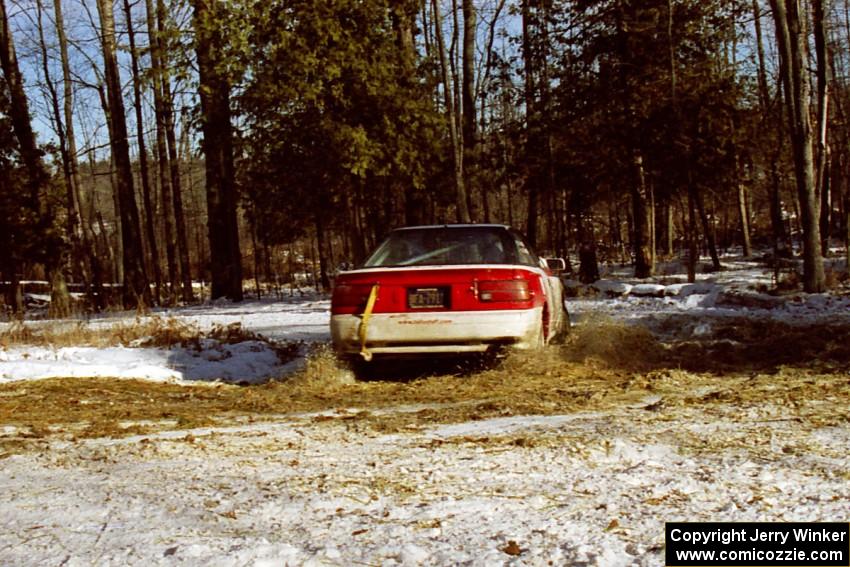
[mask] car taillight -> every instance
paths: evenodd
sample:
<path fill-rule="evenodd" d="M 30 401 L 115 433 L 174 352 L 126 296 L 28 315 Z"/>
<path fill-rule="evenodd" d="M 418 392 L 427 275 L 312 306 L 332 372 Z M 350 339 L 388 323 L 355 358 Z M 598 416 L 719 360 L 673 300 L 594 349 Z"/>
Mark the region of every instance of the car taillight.
<path fill-rule="evenodd" d="M 532 293 L 526 280 L 500 280 L 498 281 L 481 281 L 477 282 L 477 291 L 478 299 L 483 302 L 516 302 L 529 301 L 532 297 Z"/>
<path fill-rule="evenodd" d="M 361 309 L 365 308 L 367 302 L 372 288 L 372 284 L 339 284 L 334 287 L 332 298 L 332 310 L 336 310 L 340 308 L 354 308 Z"/>

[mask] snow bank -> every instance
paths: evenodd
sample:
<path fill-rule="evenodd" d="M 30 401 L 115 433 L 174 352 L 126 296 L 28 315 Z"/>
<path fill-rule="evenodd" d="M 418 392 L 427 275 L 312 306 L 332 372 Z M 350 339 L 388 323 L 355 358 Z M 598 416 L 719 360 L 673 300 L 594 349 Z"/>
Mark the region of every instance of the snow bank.
<path fill-rule="evenodd" d="M 83 347 L 50 348 L 36 347 L 17 347 L 0 352 L 0 383 L 24 380 L 71 377 L 107 377 L 145 379 L 155 381 L 222 381 L 236 383 L 260 383 L 281 374 L 283 366 L 276 352 L 266 343 L 258 341 L 247 341 L 234 344 L 224 344 L 208 339 L 203 341 L 200 349 L 177 347 L 169 348 L 135 348 L 113 347 L 105 348 Z"/>
<path fill-rule="evenodd" d="M 660 297 L 664 295 L 666 287 L 660 284 L 643 283 L 632 286 L 631 291 L 631 295 L 638 296 L 647 296 Z"/>
<path fill-rule="evenodd" d="M 303 364 L 303 356 L 291 361 L 281 361 L 269 343 L 250 341 L 234 344 L 223 344 L 210 340 L 202 340 L 200 349 L 175 347 L 170 349 L 109 347 L 105 348 L 83 347 L 54 348 L 32 347 L 12 347 L 0 351 L 0 383 L 23 380 L 67 377 L 115 377 L 177 382 L 216 381 L 251 384 L 260 383 L 293 372 Z M 219 301 L 205 305 L 174 309 L 157 309 L 151 315 L 165 319 L 173 317 L 206 331 L 216 326 L 222 327 L 237 323 L 247 331 L 260 334 L 272 340 L 323 342 L 329 341 L 329 301 L 309 295 L 304 298 L 289 298 L 277 301 L 249 301 L 238 303 Z M 107 327 L 120 323 L 131 323 L 137 319 L 136 313 L 104 314 L 87 322 L 92 327 Z M 51 323 L 38 321 L 35 325 Z M 0 324 L 0 331 L 7 324 Z"/>
<path fill-rule="evenodd" d="M 613 280 L 598 280 L 590 286 L 606 296 L 612 297 L 626 295 L 631 291 L 632 287 L 630 284 L 624 282 Z"/>

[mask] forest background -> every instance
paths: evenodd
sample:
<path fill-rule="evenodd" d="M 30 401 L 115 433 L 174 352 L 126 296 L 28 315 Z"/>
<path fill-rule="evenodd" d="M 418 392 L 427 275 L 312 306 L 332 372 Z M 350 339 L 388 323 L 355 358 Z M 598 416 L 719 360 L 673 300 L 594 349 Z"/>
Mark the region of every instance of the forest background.
<path fill-rule="evenodd" d="M 567 268 L 585 283 L 599 278 L 599 262 L 632 262 L 637 278 L 651 277 L 659 260 L 682 258 L 693 281 L 703 253 L 714 270 L 722 269 L 720 255 L 734 246 L 746 256 L 768 249 L 774 263 L 801 257 L 801 286 L 808 292 L 823 292 L 831 282 L 822 259 L 842 248 L 850 256 L 850 96 L 850 2 L 844 0 L 457 0 L 0 0 L 0 284 L 7 313 L 24 313 L 23 280 L 48 280 L 51 312 L 59 317 L 76 309 L 139 308 L 199 300 L 198 282 L 209 282 L 209 297 L 242 300 L 244 291 L 295 282 L 306 273 L 316 287 L 326 287 L 339 264 L 359 261 L 391 228 L 402 225 L 459 222 L 501 222 L 520 228 L 540 252 L 572 259 Z M 78 290 L 86 299 L 75 305 L 68 290 Z"/>

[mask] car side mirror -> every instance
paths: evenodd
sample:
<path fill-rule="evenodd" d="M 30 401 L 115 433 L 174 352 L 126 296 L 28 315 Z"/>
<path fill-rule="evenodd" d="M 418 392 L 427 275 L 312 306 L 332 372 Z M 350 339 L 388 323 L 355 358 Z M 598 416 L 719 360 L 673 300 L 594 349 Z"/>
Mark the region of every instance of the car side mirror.
<path fill-rule="evenodd" d="M 554 273 L 563 273 L 566 269 L 566 264 L 564 259 L 560 258 L 547 258 L 543 260 L 547 266 L 545 267 Z"/>

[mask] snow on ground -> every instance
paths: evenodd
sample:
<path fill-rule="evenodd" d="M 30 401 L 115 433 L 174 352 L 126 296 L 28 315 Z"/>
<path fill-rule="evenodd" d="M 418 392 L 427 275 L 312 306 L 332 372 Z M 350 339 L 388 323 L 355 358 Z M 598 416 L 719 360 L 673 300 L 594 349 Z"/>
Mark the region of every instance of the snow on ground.
<path fill-rule="evenodd" d="M 382 433 L 347 420 L 284 416 L 267 423 L 162 433 L 116 440 L 49 441 L 40 451 L 0 457 L 0 565 L 49 565 L 535 565 L 662 566 L 664 521 L 845 521 L 850 499 L 850 431 L 846 424 L 820 426 L 788 418 L 785 407 L 720 405 L 649 411 L 651 404 L 601 412 L 542 417 L 519 416 Z M 600 315 L 659 330 L 672 320 L 681 335 L 708 333 L 713 323 L 731 317 L 765 318 L 789 323 L 850 322 L 850 299 L 845 295 L 799 295 L 778 300 L 753 288 L 772 276 L 757 264 L 738 261 L 730 271 L 701 275 L 698 284 L 690 287 L 673 275 L 642 283 L 616 272 L 604 275 L 615 295 L 569 299 L 570 312 L 580 324 Z M 280 372 L 265 350 L 196 351 L 120 348 L 14 348 L 0 351 L 0 381 L 61 375 L 199 379 L 223 377 L 207 369 L 217 355 L 234 365 L 231 376 L 262 376 Z M 212 305 L 158 313 L 187 319 L 203 328 L 234 322 L 275 339 L 327 342 L 328 301 L 315 298 Z M 619 290 L 656 282 L 650 295 L 622 295 Z M 109 325 L 118 318 L 92 320 L 94 325 Z M 738 438 L 765 440 L 750 447 Z"/>
<path fill-rule="evenodd" d="M 249 341 L 231 345 L 206 340 L 201 349 L 191 347 L 153 348 L 131 347 L 96 348 L 88 347 L 54 348 L 17 346 L 0 351 L 0 382 L 58 377 L 114 377 L 176 382 L 185 381 L 219 381 L 245 383 L 262 382 L 285 375 L 300 367 L 300 361 L 280 361 L 273 349 L 263 342 Z M 153 315 L 165 319 L 173 317 L 207 331 L 215 325 L 225 326 L 237 323 L 244 329 L 274 340 L 325 342 L 329 340 L 329 300 L 309 296 L 305 299 L 278 301 L 249 301 L 239 304 L 224 302 L 178 309 L 154 311 Z M 108 314 L 88 321 L 92 327 L 107 327 L 121 323 L 130 323 L 136 318 L 135 314 Z M 56 324 L 52 322 L 32 322 L 34 326 Z"/>
<path fill-rule="evenodd" d="M 266 343 L 258 341 L 246 341 L 234 344 L 223 344 L 207 339 L 200 349 L 182 348 L 71 347 L 57 348 L 33 347 L 14 347 L 0 352 L 0 384 L 20 380 L 74 377 L 96 377 L 135 378 L 156 381 L 180 382 L 185 381 L 220 381 L 238 383 L 260 383 L 279 376 L 289 367 L 281 363 L 276 352 Z"/>
<path fill-rule="evenodd" d="M 546 565 L 661 566 L 664 521 L 838 521 L 846 518 L 850 490 L 847 428 L 801 431 L 798 423 L 775 419 L 737 420 L 695 412 L 675 422 L 639 408 L 610 414 L 509 418 L 383 435 L 337 420 L 314 422 L 293 418 L 268 425 L 214 429 L 129 439 L 55 443 L 48 452 L 7 457 L 0 471 L 0 556 L 4 565 L 348 565 Z M 764 453 L 753 454 L 743 450 L 698 451 L 687 443 L 687 434 L 710 440 L 730 429 L 745 435 L 748 430 L 777 439 Z M 821 449 L 798 455 L 787 454 L 789 444 Z"/>
<path fill-rule="evenodd" d="M 157 314 L 165 317 L 174 316 L 191 323 L 195 323 L 205 330 L 215 325 L 226 325 L 238 322 L 246 329 L 273 339 L 299 340 L 319 342 L 329 340 L 329 318 L 330 300 L 308 294 L 303 298 L 291 298 L 280 301 L 246 301 L 238 305 L 225 301 L 203 306 L 157 311 Z"/>
<path fill-rule="evenodd" d="M 589 286 L 600 293 L 590 297 L 580 296 L 567 301 L 574 323 L 590 318 L 606 317 L 644 326 L 659 335 L 669 334 L 671 329 L 680 337 L 688 338 L 698 326 L 704 334 L 716 322 L 738 317 L 779 322 L 791 325 L 808 325 L 821 323 L 850 324 L 850 288 L 846 285 L 836 293 L 812 294 L 799 293 L 777 296 L 764 291 L 775 287 L 774 272 L 761 262 L 734 257 L 723 257 L 724 271 L 698 273 L 696 282 L 692 284 L 686 282 L 682 266 L 675 263 L 659 266 L 658 276 L 649 280 L 636 280 L 631 277 L 632 268 L 627 266 L 607 270 L 602 280 Z M 669 324 L 671 320 L 680 322 L 679 326 Z M 574 291 L 581 285 L 573 282 Z"/>

